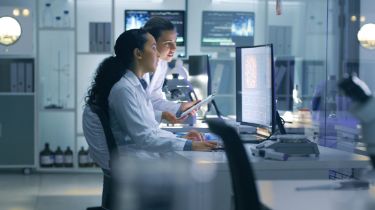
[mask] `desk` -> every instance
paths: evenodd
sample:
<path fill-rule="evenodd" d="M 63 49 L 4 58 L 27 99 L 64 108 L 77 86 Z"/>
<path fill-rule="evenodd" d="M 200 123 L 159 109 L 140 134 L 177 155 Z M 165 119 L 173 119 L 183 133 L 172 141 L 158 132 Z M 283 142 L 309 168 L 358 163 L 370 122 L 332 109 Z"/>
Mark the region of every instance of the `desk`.
<path fill-rule="evenodd" d="M 272 209 L 275 210 L 345 210 L 364 210 L 361 206 L 368 202 L 372 202 L 372 208 L 367 208 L 366 210 L 374 209 L 375 209 L 375 187 L 373 184 L 369 190 L 321 190 L 295 191 L 296 187 L 316 186 L 333 183 L 335 181 L 321 180 L 288 181 L 282 180 L 284 181 L 257 181 L 258 189 L 262 202 Z"/>
<path fill-rule="evenodd" d="M 182 132 L 186 132 L 193 129 L 202 132 L 210 132 L 210 131 L 207 124 L 202 120 L 197 120 L 196 124 L 192 125 L 194 126 L 183 124 L 179 124 L 175 125 L 163 123 L 160 126 L 161 129 L 169 131 L 175 133 Z M 254 133 L 255 135 L 256 131 L 256 128 L 252 126 L 243 125 L 239 125 L 235 120 L 227 120 L 226 122 L 236 127 L 239 132 Z"/>
<path fill-rule="evenodd" d="M 281 161 L 269 160 L 259 157 L 252 156 L 249 148 L 255 145 L 246 144 L 245 146 L 251 160 L 253 168 L 258 179 L 328 179 L 328 171 L 331 169 L 341 169 L 345 168 L 364 169 L 369 166 L 369 157 L 337 150 L 325 147 L 319 146 L 320 154 L 319 158 L 301 158 L 291 158 L 287 161 Z M 224 152 L 204 152 L 180 151 L 176 152 L 179 156 L 189 161 L 193 161 L 206 164 L 214 164 L 218 171 L 228 172 L 226 156 Z"/>
<path fill-rule="evenodd" d="M 209 129 L 207 124 L 202 122 L 203 121 L 197 121 L 197 123 L 196 124 L 192 126 L 183 124 L 174 125 L 162 123 L 160 126 L 162 129 L 167 131 L 175 133 L 184 132 L 188 132 L 188 131 L 193 129 L 198 131 L 201 132 L 209 132 Z"/>
<path fill-rule="evenodd" d="M 316 182 L 309 181 L 309 179 L 329 179 L 329 169 L 353 168 L 358 169 L 366 169 L 369 165 L 369 158 L 366 156 L 355 154 L 319 146 L 320 154 L 319 158 L 296 158 L 285 161 L 268 160 L 258 157 L 254 157 L 249 153 L 250 147 L 255 145 L 246 145 L 246 149 L 250 157 L 255 175 L 261 187 L 259 187 L 262 201 L 270 207 L 277 210 L 306 209 L 316 210 L 333 209 L 339 209 L 340 202 L 347 202 L 350 197 L 354 195 L 359 195 L 357 191 L 301 191 L 295 191 L 295 187 L 313 186 L 333 182 L 332 180 L 324 180 Z M 224 152 L 190 152 L 184 151 L 176 153 L 182 158 L 188 161 L 197 163 L 204 167 L 216 169 L 216 174 L 211 183 L 213 198 L 221 202 L 214 203 L 212 209 L 219 210 L 230 210 L 231 184 L 230 173 L 227 164 L 226 156 Z M 304 179 L 299 181 L 293 181 L 287 179 Z M 358 209 L 352 208 L 348 208 L 348 210 Z M 267 179 L 271 181 L 264 181 Z M 373 190 L 375 195 L 375 188 Z M 311 198 L 309 196 L 316 196 Z"/>

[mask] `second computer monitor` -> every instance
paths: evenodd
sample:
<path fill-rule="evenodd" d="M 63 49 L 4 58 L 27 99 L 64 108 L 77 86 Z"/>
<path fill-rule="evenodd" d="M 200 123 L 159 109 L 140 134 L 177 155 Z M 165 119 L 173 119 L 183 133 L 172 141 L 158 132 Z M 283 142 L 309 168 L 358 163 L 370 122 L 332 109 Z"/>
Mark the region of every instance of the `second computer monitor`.
<path fill-rule="evenodd" d="M 201 47 L 225 47 L 246 46 L 253 45 L 254 37 L 254 20 L 255 14 L 252 12 L 244 12 L 236 11 L 238 12 L 222 11 L 203 11 L 202 16 L 202 24 Z"/>
<path fill-rule="evenodd" d="M 268 45 L 243 47 L 236 47 L 236 114 L 237 120 L 243 124 L 251 125 L 259 127 L 269 128 L 273 133 L 275 130 L 275 105 L 274 82 L 273 55 L 272 44 Z"/>

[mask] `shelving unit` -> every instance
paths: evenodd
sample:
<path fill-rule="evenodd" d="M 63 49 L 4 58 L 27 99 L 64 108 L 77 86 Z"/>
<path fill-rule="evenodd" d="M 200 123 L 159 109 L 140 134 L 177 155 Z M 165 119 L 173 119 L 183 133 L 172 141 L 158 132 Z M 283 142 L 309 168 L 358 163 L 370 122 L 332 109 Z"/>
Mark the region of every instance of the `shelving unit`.
<path fill-rule="evenodd" d="M 24 168 L 25 173 L 36 166 L 35 153 L 35 72 L 37 71 L 35 63 L 35 48 L 33 44 L 35 40 L 34 32 L 35 16 L 35 0 L 23 1 L 21 5 L 11 5 L 14 3 L 5 4 L 0 7 L 1 12 L 1 16 L 9 16 L 15 18 L 20 24 L 22 33 L 19 39 L 13 44 L 9 46 L 0 45 L 0 168 Z M 15 7 L 20 8 L 26 8 L 30 11 L 29 15 L 23 15 L 13 16 L 13 10 Z"/>
<path fill-rule="evenodd" d="M 40 67 L 38 90 L 40 94 L 38 97 L 38 135 L 37 148 L 36 152 L 38 156 L 43 147 L 45 143 L 49 142 L 52 152 L 59 146 L 64 150 L 68 146 L 73 150 L 73 168 L 48 168 L 40 167 L 39 158 L 38 157 L 37 170 L 41 172 L 65 173 L 66 172 L 100 172 L 99 168 L 82 168 L 78 166 L 78 152 L 81 147 L 89 148 L 83 135 L 81 122 L 82 110 L 84 104 L 83 98 L 90 84 L 92 76 L 98 65 L 105 57 L 110 56 L 112 52 L 90 52 L 89 47 L 89 22 L 108 22 L 113 23 L 113 1 L 103 0 L 90 1 L 88 0 L 58 1 L 59 7 L 49 6 L 53 13 L 62 14 L 56 8 L 63 10 L 69 8 L 70 19 L 71 25 L 67 27 L 43 27 L 43 4 L 52 2 L 47 0 L 38 0 L 39 14 L 38 28 L 37 35 L 39 69 Z M 111 32 L 111 42 L 113 39 L 113 26 Z M 58 2 L 53 0 L 52 4 Z"/>
<path fill-rule="evenodd" d="M 37 158 L 37 170 L 41 172 L 66 172 L 74 170 L 74 168 L 40 168 L 39 152 L 44 148 L 44 143 L 49 143 L 53 152 L 59 145 L 63 151 L 68 145 L 73 151 L 75 157 L 78 154 L 73 146 L 75 141 L 74 124 L 75 107 L 74 102 L 74 93 L 75 89 L 74 82 L 75 66 L 74 68 L 75 58 L 75 35 L 76 31 L 74 21 L 75 1 L 59 1 L 37 0 L 38 9 L 37 38 L 37 56 L 39 73 L 38 76 L 38 87 L 37 112 L 38 118 L 36 154 Z M 49 12 L 51 17 L 60 16 L 63 14 L 63 10 L 67 10 L 71 13 L 64 18 L 70 19 L 70 25 L 55 27 L 53 21 L 49 20 L 52 25 L 45 27 L 47 20 L 44 16 L 46 3 L 50 3 Z M 74 167 L 78 164 L 73 161 Z"/>

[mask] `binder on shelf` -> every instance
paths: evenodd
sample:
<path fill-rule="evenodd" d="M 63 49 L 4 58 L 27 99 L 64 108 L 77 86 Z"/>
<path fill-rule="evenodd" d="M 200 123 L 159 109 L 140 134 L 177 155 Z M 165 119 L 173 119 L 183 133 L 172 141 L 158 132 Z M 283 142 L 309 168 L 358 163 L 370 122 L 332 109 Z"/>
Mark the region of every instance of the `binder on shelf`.
<path fill-rule="evenodd" d="M 16 92 L 25 92 L 25 63 L 23 62 L 18 62 L 17 65 L 17 84 L 18 84 L 17 89 L 18 91 Z"/>
<path fill-rule="evenodd" d="M 95 52 L 97 51 L 96 44 L 97 40 L 96 33 L 96 23 L 92 22 L 90 22 L 89 25 L 89 52 Z"/>
<path fill-rule="evenodd" d="M 18 92 L 18 87 L 17 70 L 17 63 L 14 63 L 14 62 L 10 64 L 10 92 Z"/>
<path fill-rule="evenodd" d="M 105 23 L 104 24 L 104 52 L 110 52 L 111 50 L 111 23 L 107 22 Z"/>
<path fill-rule="evenodd" d="M 104 50 L 104 23 L 96 23 L 96 33 L 97 43 L 97 47 L 96 51 L 99 52 L 103 52 Z"/>
<path fill-rule="evenodd" d="M 33 67 L 32 63 L 26 63 L 25 73 L 26 75 L 26 92 L 33 92 Z"/>

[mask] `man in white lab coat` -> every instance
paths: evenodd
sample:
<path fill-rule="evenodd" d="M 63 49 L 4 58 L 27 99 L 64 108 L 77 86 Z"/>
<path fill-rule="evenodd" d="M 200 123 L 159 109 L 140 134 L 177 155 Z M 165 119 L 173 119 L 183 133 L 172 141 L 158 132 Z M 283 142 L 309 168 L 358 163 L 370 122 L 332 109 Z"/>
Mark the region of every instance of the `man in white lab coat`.
<path fill-rule="evenodd" d="M 195 101 L 178 104 L 174 102 L 166 100 L 163 94 L 162 89 L 163 84 L 168 70 L 168 62 L 172 61 L 174 54 L 176 50 L 176 41 L 177 35 L 175 27 L 170 21 L 159 17 L 153 17 L 144 25 L 144 29 L 154 36 L 157 43 L 157 49 L 160 55 L 158 65 L 156 71 L 151 75 L 146 73 L 143 78 L 147 81 L 148 84 L 147 91 L 150 96 L 153 106 L 155 113 L 155 119 L 159 122 L 164 119 L 170 123 L 180 123 L 187 118 L 179 119 L 175 116 L 177 116 L 192 106 L 197 102 Z"/>

